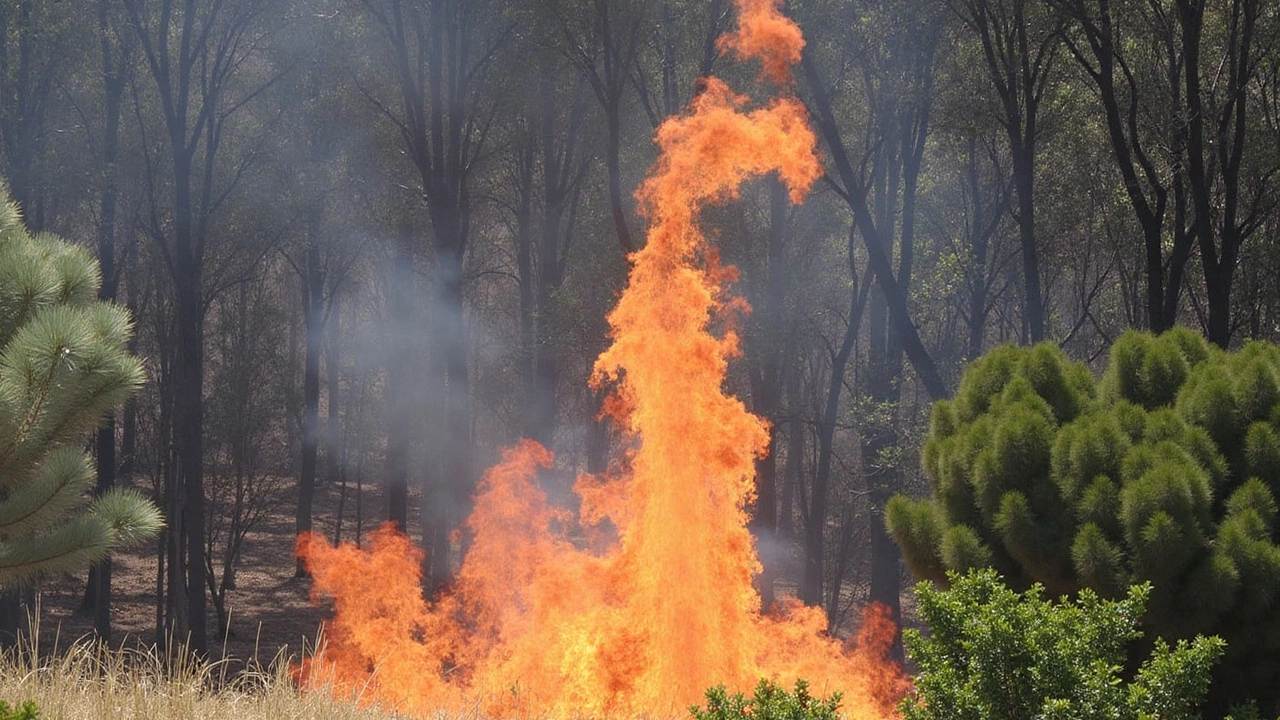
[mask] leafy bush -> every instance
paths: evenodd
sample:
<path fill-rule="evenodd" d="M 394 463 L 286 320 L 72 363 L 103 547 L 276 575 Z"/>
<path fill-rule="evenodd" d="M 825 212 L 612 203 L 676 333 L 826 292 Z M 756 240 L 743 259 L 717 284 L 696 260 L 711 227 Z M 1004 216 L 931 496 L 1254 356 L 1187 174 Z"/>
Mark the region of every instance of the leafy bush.
<path fill-rule="evenodd" d="M 1053 595 L 1072 595 L 1087 587 L 1110 599 L 1122 597 L 1129 586 L 1149 582 L 1152 588 L 1142 626 L 1170 643 L 1200 633 L 1218 635 L 1227 642 L 1226 656 L 1217 668 L 1208 704 L 1218 717 L 1234 706 L 1256 698 L 1265 716 L 1280 714 L 1280 552 L 1277 501 L 1280 491 L 1280 347 L 1255 341 L 1230 354 L 1210 346 L 1189 330 L 1174 330 L 1158 337 L 1131 330 L 1115 343 L 1100 381 L 1052 345 L 997 348 L 967 369 L 954 400 L 935 404 L 922 459 L 934 492 L 924 501 L 895 496 L 886 509 L 886 522 L 916 576 L 946 584 L 947 572 L 992 566 L 1016 589 L 1040 583 Z"/>
<path fill-rule="evenodd" d="M 695 720 L 837 720 L 840 696 L 838 692 L 825 699 L 815 698 L 809 694 L 807 682 L 802 679 L 796 681 L 794 692 L 789 692 L 783 687 L 767 679 L 760 679 L 751 699 L 746 699 L 740 692 L 730 696 L 723 685 L 706 690 L 707 705 L 705 710 L 695 705 L 689 709 Z"/>
<path fill-rule="evenodd" d="M 32 701 L 25 701 L 20 708 L 15 709 L 11 709 L 7 702 L 0 701 L 0 720 L 37 720 L 38 716 L 38 710 L 36 704 Z"/>
<path fill-rule="evenodd" d="M 1074 602 L 1046 600 L 1039 584 L 1022 594 L 1007 588 L 993 570 L 981 570 L 964 575 L 949 574 L 950 589 L 938 589 L 927 581 L 916 585 L 921 614 L 932 631 L 927 635 L 908 629 L 903 632 L 908 655 L 920 668 L 913 693 L 899 705 L 905 720 L 1067 720 L 1156 718 L 1178 720 L 1200 717 L 1196 709 L 1209 687 L 1211 666 L 1223 653 L 1224 642 L 1217 637 L 1199 637 L 1170 646 L 1159 640 L 1130 683 L 1121 679 L 1128 643 L 1142 635 L 1138 628 L 1150 586 L 1133 586 L 1122 600 L 1106 600 L 1087 589 Z"/>

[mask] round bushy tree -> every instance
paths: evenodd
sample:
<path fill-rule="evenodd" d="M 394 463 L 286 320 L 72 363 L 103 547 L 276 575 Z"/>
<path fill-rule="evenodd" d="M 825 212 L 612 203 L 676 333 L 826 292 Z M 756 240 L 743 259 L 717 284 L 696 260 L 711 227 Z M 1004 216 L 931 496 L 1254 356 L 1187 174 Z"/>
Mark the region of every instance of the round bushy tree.
<path fill-rule="evenodd" d="M 927 500 L 896 496 L 886 509 L 886 522 L 916 576 L 946 583 L 946 572 L 993 566 L 1015 587 L 1040 583 L 1053 594 L 1074 594 L 1086 587 L 1117 598 L 1131 585 L 1150 581 L 1153 589 L 1143 624 L 1152 634 L 1170 641 L 1210 633 L 1227 640 L 1227 655 L 1217 670 L 1209 705 L 1219 712 L 1234 703 L 1256 698 L 1270 715 L 1280 714 L 1280 548 L 1277 544 L 1277 494 L 1280 490 L 1280 347 L 1254 342 L 1235 352 L 1222 352 L 1183 328 L 1157 336 L 1131 330 L 1116 342 L 1100 381 L 1052 345 L 997 348 L 967 369 L 955 399 L 935 404 L 922 462 L 934 490 Z"/>
<path fill-rule="evenodd" d="M 18 585 L 46 572 L 61 572 L 85 567 L 114 548 L 154 536 L 161 526 L 160 513 L 150 501 L 133 491 L 119 489 L 89 500 L 95 477 L 91 460 L 83 450 L 85 436 L 112 410 L 138 388 L 144 378 L 141 364 L 125 348 L 132 326 L 123 308 L 97 300 L 100 278 L 97 263 L 88 252 L 48 234 L 30 235 L 0 181 L 0 587 Z"/>

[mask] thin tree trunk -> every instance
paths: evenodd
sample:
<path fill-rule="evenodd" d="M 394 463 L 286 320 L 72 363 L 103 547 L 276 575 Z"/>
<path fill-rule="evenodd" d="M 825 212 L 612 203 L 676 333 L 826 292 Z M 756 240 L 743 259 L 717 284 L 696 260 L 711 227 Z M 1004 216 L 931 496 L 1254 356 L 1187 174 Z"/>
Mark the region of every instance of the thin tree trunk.
<path fill-rule="evenodd" d="M 877 227 L 865 200 L 865 188 L 858 178 L 840 137 L 830 97 L 810 56 L 804 55 L 802 64 L 817 110 L 815 117 L 821 135 L 826 142 L 841 182 L 859 234 L 867 251 L 869 267 L 885 295 L 891 318 L 902 338 L 905 352 L 930 397 L 935 400 L 949 398 L 950 391 L 938 370 L 936 364 L 921 340 L 909 312 L 906 295 L 895 279 L 890 258 L 884 252 Z"/>
<path fill-rule="evenodd" d="M 105 89 L 103 145 L 103 183 L 100 195 L 100 215 L 97 230 L 97 246 L 102 283 L 99 294 L 100 299 L 109 302 L 116 301 L 119 274 L 115 262 L 115 231 L 118 189 L 116 169 L 119 145 L 119 129 L 126 78 L 119 65 L 126 58 L 116 58 L 111 44 L 108 0 L 98 0 L 98 25 Z M 109 643 L 111 636 L 111 560 L 108 556 L 91 567 L 82 609 L 93 612 L 95 632 L 102 641 Z M 113 410 L 106 418 L 96 437 L 96 460 L 97 480 L 95 492 L 99 497 L 114 487 L 117 467 L 115 435 L 116 417 Z"/>
<path fill-rule="evenodd" d="M 341 414 L 341 324 L 340 320 L 341 308 L 341 294 L 335 291 L 329 300 L 330 308 L 325 325 L 326 352 L 325 365 L 327 413 L 324 436 L 327 466 L 326 477 L 329 484 L 336 484 L 340 479 L 345 479 L 345 445 Z"/>
<path fill-rule="evenodd" d="M 412 229 L 404 229 L 398 246 L 393 266 L 389 271 L 389 312 L 391 323 L 389 330 L 385 392 L 387 414 L 386 475 L 386 519 L 396 525 L 401 532 L 408 532 L 408 477 L 409 448 L 413 431 L 411 423 L 414 413 L 412 405 L 412 376 L 408 365 L 411 361 L 409 334 L 414 326 L 412 304 L 414 278 L 413 273 Z"/>
<path fill-rule="evenodd" d="M 762 282 L 765 290 L 755 302 L 755 311 L 763 320 L 761 332 L 764 348 L 752 377 L 753 412 L 769 423 L 768 454 L 756 462 L 756 497 L 751 524 L 762 566 L 757 583 L 763 609 L 768 609 L 775 601 L 774 582 L 778 573 L 777 562 L 778 493 L 777 460 L 784 359 L 789 337 L 784 324 L 787 280 L 784 252 L 786 240 L 788 201 L 785 187 L 777 176 L 769 178 L 770 206 L 770 221 Z"/>
<path fill-rule="evenodd" d="M 848 248 L 851 276 L 854 280 L 850 293 L 849 312 L 845 331 L 839 349 L 831 355 L 830 374 L 822 414 L 818 423 L 818 460 L 810 493 L 805 530 L 805 564 L 799 596 L 806 604 L 820 606 L 823 600 L 825 531 L 828 512 L 830 475 L 834 449 L 834 435 L 844 383 L 844 375 L 856 341 L 862 313 L 866 303 L 868 283 L 865 278 L 861 289 L 853 272 L 855 228 L 851 227 Z"/>
<path fill-rule="evenodd" d="M 318 222 L 314 213 L 309 228 L 303 283 L 304 315 L 306 326 L 303 395 L 304 402 L 301 456 L 296 513 L 296 534 L 310 532 L 312 525 L 312 510 L 315 492 L 318 451 L 320 442 L 319 409 L 320 381 L 319 377 L 322 343 L 324 278 L 321 266 L 318 239 Z M 307 572 L 301 558 L 296 559 L 295 577 L 307 577 Z"/>
<path fill-rule="evenodd" d="M 787 411 L 791 418 L 787 428 L 787 455 L 783 471 L 784 479 L 779 510 L 777 531 L 779 538 L 789 540 L 795 538 L 794 515 L 794 507 L 797 491 L 802 484 L 802 476 L 804 469 L 803 457 L 805 450 L 805 425 L 799 420 L 801 401 L 801 370 L 798 360 L 786 379 Z"/>

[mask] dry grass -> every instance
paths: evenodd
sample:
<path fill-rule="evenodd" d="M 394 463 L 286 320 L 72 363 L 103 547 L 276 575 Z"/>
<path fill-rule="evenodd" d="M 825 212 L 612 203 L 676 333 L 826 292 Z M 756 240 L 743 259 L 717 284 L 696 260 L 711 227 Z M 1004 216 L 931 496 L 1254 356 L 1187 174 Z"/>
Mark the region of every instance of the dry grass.
<path fill-rule="evenodd" d="M 29 700 L 36 702 L 41 720 L 232 720 L 388 720 L 399 716 L 360 706 L 355 700 L 339 701 L 326 692 L 299 693 L 288 675 L 291 658 L 279 656 L 264 664 L 252 662 L 232 675 L 228 663 L 195 663 L 188 660 L 165 658 L 153 650 L 112 649 L 95 642 L 79 641 L 52 655 L 42 655 L 34 643 L 24 643 L 0 653 L 0 699 L 16 707 Z"/>

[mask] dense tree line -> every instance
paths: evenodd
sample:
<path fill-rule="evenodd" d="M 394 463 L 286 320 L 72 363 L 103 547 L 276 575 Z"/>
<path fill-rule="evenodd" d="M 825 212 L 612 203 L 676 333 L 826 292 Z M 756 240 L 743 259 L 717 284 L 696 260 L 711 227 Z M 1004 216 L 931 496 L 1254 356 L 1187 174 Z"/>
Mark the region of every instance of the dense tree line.
<path fill-rule="evenodd" d="M 0 167 L 31 231 L 52 230 L 95 251 L 103 271 L 99 298 L 128 306 L 138 326 L 130 349 L 145 360 L 149 384 L 96 435 L 99 492 L 123 483 L 151 492 L 169 520 L 158 549 L 156 638 L 185 636 L 206 649 L 210 622 L 222 624 L 243 537 L 267 512 L 294 512 L 299 531 L 314 527 L 317 484 L 379 486 L 386 505 L 354 515 L 357 494 L 322 526 L 350 538 L 372 517 L 397 519 L 428 551 L 432 587 L 447 585 L 465 539 L 455 536 L 477 476 L 503 444 L 525 435 L 549 445 L 563 471 L 604 472 L 622 456 L 586 379 L 605 340 L 605 319 L 644 227 L 632 195 L 654 157 L 653 130 L 685 105 L 710 70 L 767 93 L 754 68 L 730 65 L 715 40 L 733 20 L 731 2 L 673 0 L 0 0 Z M 1222 348 L 1280 335 L 1280 8 L 1262 0 L 792 0 L 788 9 L 808 38 L 798 90 L 822 139 L 827 178 L 803 206 L 791 206 L 777 181 L 758 182 L 732 207 L 706 214 L 752 308 L 732 388 L 771 423 L 772 453 L 760 461 L 754 525 L 765 562 L 762 593 L 772 599 L 775 579 L 794 578 L 802 599 L 825 606 L 834 624 L 867 597 L 897 605 L 902 575 L 896 548 L 878 518 L 892 493 L 923 487 L 917 459 L 929 403 L 949 396 L 965 363 L 999 343 L 1053 341 L 1075 360 L 1095 364 L 1125 328 L 1191 327 Z M 110 567 L 97 566 L 86 599 L 109 635 Z"/>

